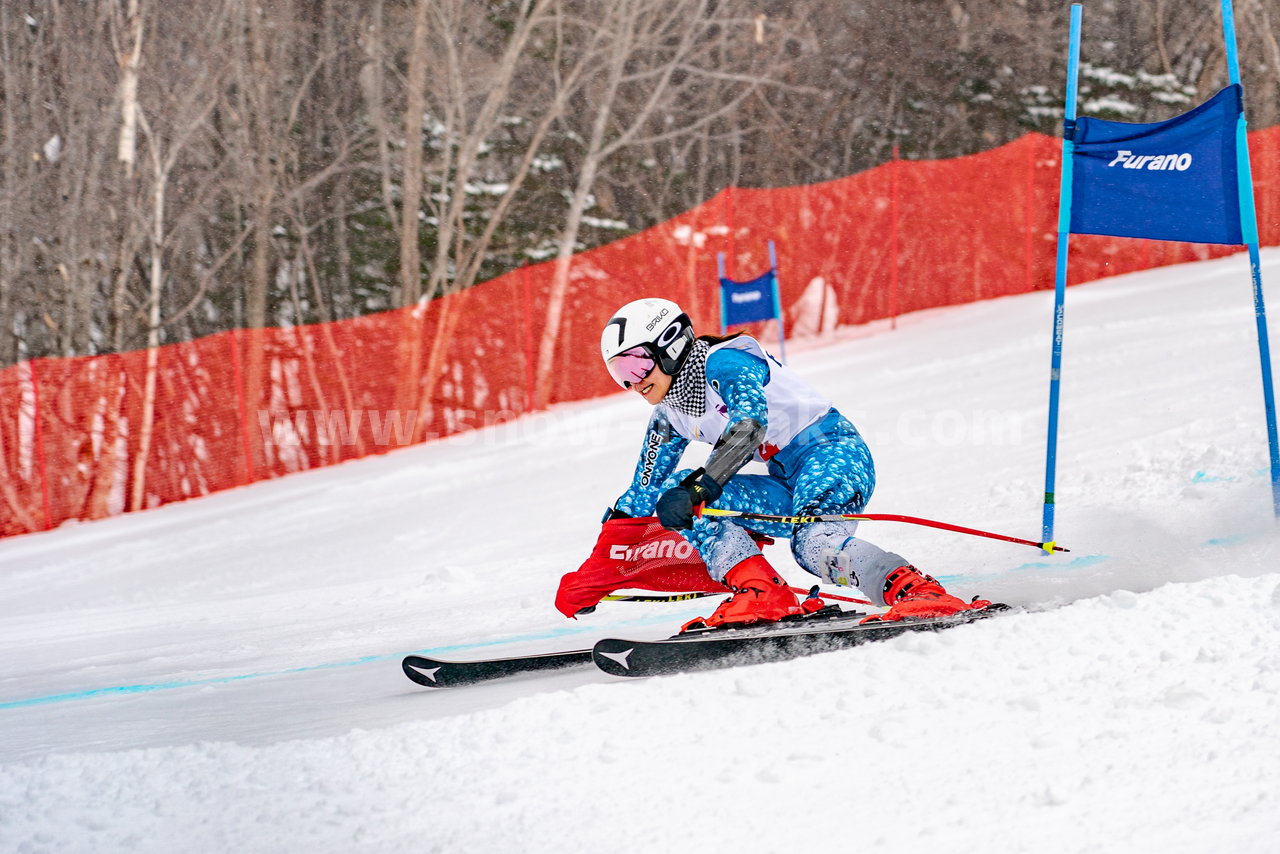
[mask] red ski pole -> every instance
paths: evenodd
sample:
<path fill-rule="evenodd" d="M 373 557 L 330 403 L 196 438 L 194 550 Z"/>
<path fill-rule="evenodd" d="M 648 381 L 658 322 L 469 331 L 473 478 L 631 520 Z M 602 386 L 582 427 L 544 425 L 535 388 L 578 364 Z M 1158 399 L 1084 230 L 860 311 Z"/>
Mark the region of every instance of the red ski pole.
<path fill-rule="evenodd" d="M 740 518 L 750 520 L 774 522 L 784 524 L 806 524 L 818 522 L 847 521 L 891 521 L 926 526 L 963 534 L 982 537 L 1039 548 L 1046 552 L 1068 552 L 1069 549 L 1056 545 L 1054 541 L 1038 542 L 917 517 L 892 514 L 834 514 L 803 516 L 787 516 L 746 512 L 702 506 L 698 511 L 700 515 Z"/>
<path fill-rule="evenodd" d="M 871 601 L 863 599 L 844 596 L 821 591 L 816 586 L 809 588 L 790 586 L 789 589 L 798 595 L 811 596 L 815 595 L 823 599 L 834 601 L 846 602 L 858 604 L 873 605 Z"/>
<path fill-rule="evenodd" d="M 732 591 L 727 588 L 725 590 L 683 593 L 661 594 L 607 594 L 601 601 L 662 603 L 686 601 L 695 599 L 728 594 Z M 874 604 L 867 600 L 828 593 L 818 590 L 817 596 L 828 600 L 870 605 Z M 802 596 L 813 595 L 813 588 L 790 586 L 791 591 Z"/>

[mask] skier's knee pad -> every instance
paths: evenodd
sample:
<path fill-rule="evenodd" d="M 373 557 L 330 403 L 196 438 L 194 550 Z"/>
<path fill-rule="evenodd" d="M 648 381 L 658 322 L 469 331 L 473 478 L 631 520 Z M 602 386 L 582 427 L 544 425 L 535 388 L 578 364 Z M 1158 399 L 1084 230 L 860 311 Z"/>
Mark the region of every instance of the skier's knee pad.
<path fill-rule="evenodd" d="M 822 522 L 801 526 L 792 540 L 792 551 L 796 560 L 804 569 L 828 583 L 856 587 L 877 603 L 882 592 L 886 576 L 893 570 L 908 563 L 906 559 L 895 553 L 886 551 L 873 544 L 854 536 L 857 522 Z"/>
<path fill-rule="evenodd" d="M 698 551 L 704 562 L 711 577 L 717 581 L 723 581 L 728 571 L 747 558 L 761 554 L 760 547 L 746 530 L 733 522 L 703 517 L 695 521 L 693 529 L 680 532 Z"/>

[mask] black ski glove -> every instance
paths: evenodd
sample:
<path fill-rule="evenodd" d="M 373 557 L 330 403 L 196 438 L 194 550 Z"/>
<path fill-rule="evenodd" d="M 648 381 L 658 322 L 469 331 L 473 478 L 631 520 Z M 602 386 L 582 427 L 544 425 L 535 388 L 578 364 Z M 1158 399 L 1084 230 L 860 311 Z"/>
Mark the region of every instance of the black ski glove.
<path fill-rule="evenodd" d="M 705 469 L 699 468 L 683 480 L 680 485 L 667 490 L 659 497 L 656 507 L 656 513 L 660 523 L 665 527 L 672 530 L 690 529 L 693 524 L 693 510 L 696 505 L 715 501 L 722 494 L 722 487 L 715 479 L 706 474 Z"/>

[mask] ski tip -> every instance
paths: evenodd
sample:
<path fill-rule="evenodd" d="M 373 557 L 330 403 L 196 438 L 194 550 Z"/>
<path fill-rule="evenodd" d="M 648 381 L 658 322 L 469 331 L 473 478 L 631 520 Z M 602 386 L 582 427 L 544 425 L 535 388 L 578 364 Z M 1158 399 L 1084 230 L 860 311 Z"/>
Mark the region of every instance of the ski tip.
<path fill-rule="evenodd" d="M 630 659 L 636 648 L 637 642 L 613 638 L 599 640 L 594 646 L 592 652 L 592 658 L 597 667 L 605 673 L 616 676 L 633 676 L 638 674 L 633 672 Z"/>
<path fill-rule="evenodd" d="M 418 684 L 428 687 L 442 687 L 446 684 L 437 675 L 442 666 L 434 661 L 416 656 L 408 656 L 402 662 L 402 670 L 409 679 Z"/>

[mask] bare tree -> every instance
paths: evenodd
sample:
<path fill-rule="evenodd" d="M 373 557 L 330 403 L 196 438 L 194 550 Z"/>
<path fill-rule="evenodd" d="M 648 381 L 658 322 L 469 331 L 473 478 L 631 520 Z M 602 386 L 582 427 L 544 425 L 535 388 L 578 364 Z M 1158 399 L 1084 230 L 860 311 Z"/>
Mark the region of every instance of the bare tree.
<path fill-rule="evenodd" d="M 154 89 L 229 65 L 206 132 L 196 132 L 168 173 L 160 315 L 161 343 L 232 328 L 308 322 L 418 304 L 511 269 L 527 257 L 557 257 L 556 286 L 537 354 L 544 403 L 575 251 L 616 237 L 616 221 L 641 229 L 698 204 L 725 186 L 804 185 L 884 163 L 897 143 L 907 158 L 955 156 L 1006 142 L 1031 129 L 1054 133 L 1065 65 L 1066 9 L 1047 0 L 948 0 L 926 15 L 923 0 L 815 0 L 802 4 L 737 0 L 370 0 L 219 0 L 197 5 L 128 0 L 0 4 L 0 365 L 35 356 L 96 354 L 146 346 L 152 333 L 153 169 L 131 104 L 142 104 L 157 136 L 170 139 Z M 1168 75 L 1204 96 L 1225 82 L 1218 11 L 1214 5 L 1135 0 L 1088 7 L 1085 52 L 1089 63 L 1124 74 Z M 1239 0 L 1236 5 L 1251 124 L 1263 128 L 1280 118 L 1280 52 L 1273 0 Z M 456 317 L 441 311 L 408 324 L 404 406 L 430 409 Z M 1165 119 L 1178 105 L 1134 97 L 1134 121 Z M 263 401 L 263 362 L 254 347 L 245 371 L 248 396 Z M 219 13 L 233 22 L 213 41 L 206 23 Z M 1026 109 L 1038 89 L 1038 119 Z"/>
<path fill-rule="evenodd" d="M 1277 40 L 1276 24 L 1280 22 L 1280 13 L 1273 17 L 1272 12 L 1277 11 L 1274 3 L 1261 0 L 1246 0 L 1241 5 L 1244 20 L 1249 24 L 1243 28 L 1247 36 L 1241 48 L 1248 55 L 1266 57 L 1266 62 L 1254 62 L 1249 69 L 1249 85 L 1251 94 L 1248 106 L 1250 121 L 1259 127 L 1267 127 L 1280 121 L 1280 64 L 1280 44 Z"/>
<path fill-rule="evenodd" d="M 18 111 L 13 94 L 24 87 L 15 78 L 20 67 L 19 49 L 15 42 L 20 31 L 7 5 L 0 3 L 0 92 L 11 93 L 1 99 L 3 112 L 0 116 L 0 220 L 0 364 L 11 364 L 18 360 L 20 339 L 15 328 L 14 313 L 16 304 L 17 272 L 20 267 L 16 219 L 15 188 L 28 182 L 23 174 L 31 159 L 20 156 Z"/>
<path fill-rule="evenodd" d="M 768 75 L 750 67 L 710 69 L 703 58 L 718 41 L 735 37 L 732 23 L 753 20 L 727 4 L 713 4 L 707 0 L 639 0 L 629 3 L 585 3 L 584 14 L 597 21 L 607 36 L 597 56 L 598 65 L 576 115 L 585 120 L 573 192 L 558 242 L 555 273 L 546 308 L 546 322 L 539 347 L 536 375 L 535 405 L 543 409 L 549 402 L 554 375 L 552 370 L 573 257 L 587 204 L 603 163 L 627 147 L 681 138 L 733 112 L 747 96 L 768 80 Z M 681 114 L 675 109 L 679 101 L 716 80 L 730 80 L 734 90 L 723 93 L 714 107 L 702 100 L 695 114 Z M 685 121 L 674 128 L 663 119 L 679 114 Z M 750 38 L 746 26 L 735 29 L 744 41 Z"/>
<path fill-rule="evenodd" d="M 133 97 L 122 101 L 122 108 L 128 108 L 130 112 L 122 117 L 122 127 L 135 121 L 144 134 L 151 173 L 149 296 L 147 303 L 147 357 L 143 391 L 141 423 L 138 427 L 138 448 L 134 456 L 129 509 L 145 508 L 146 471 L 153 435 L 161 328 L 162 295 L 165 278 L 166 227 L 167 219 L 166 200 L 169 183 L 175 167 L 194 134 L 201 129 L 220 98 L 216 68 L 204 65 L 200 74 L 157 106 L 156 113 L 164 115 L 169 130 L 167 134 L 153 126 L 141 104 Z M 222 29 L 216 16 L 211 22 L 210 32 L 215 34 Z M 135 46 L 140 51 L 143 42 L 139 34 Z M 127 170 L 132 170 L 132 160 L 125 161 Z M 130 11 L 137 16 L 138 10 L 135 4 Z"/>
<path fill-rule="evenodd" d="M 471 26 L 474 21 L 464 0 L 444 0 L 434 5 L 443 64 L 440 68 L 443 87 L 434 94 L 447 127 L 439 171 L 442 201 L 435 209 L 436 249 L 427 293 L 436 296 L 456 291 L 461 284 L 456 275 L 460 269 L 473 275 L 477 265 L 468 262 L 483 252 L 483 245 L 468 250 L 467 210 L 479 152 L 492 135 L 511 96 L 511 86 L 532 34 L 550 20 L 548 13 L 554 0 L 519 0 L 497 55 L 481 50 Z M 405 379 L 417 384 L 412 393 L 402 380 L 402 400 L 416 393 L 418 430 L 426 430 L 436 388 L 457 317 L 455 304 L 447 302 L 439 312 L 425 369 L 421 371 L 417 343 L 422 337 L 412 331 Z M 490 225 L 495 227 L 528 171 L 528 164 L 541 141 L 545 126 L 528 148 L 514 182 L 509 181 L 495 215 L 489 215 Z M 493 234 L 491 226 L 481 238 L 486 242 Z M 554 102 L 553 110 L 563 107 L 563 100 Z"/>
<path fill-rule="evenodd" d="M 423 131 L 428 44 L 428 22 L 433 0 L 416 0 L 414 7 L 413 29 L 410 43 L 404 118 L 404 137 L 403 196 L 400 235 L 400 261 L 401 305 L 414 305 L 421 295 L 421 276 L 419 248 L 420 204 L 423 182 Z"/>
<path fill-rule="evenodd" d="M 111 303 L 111 341 L 113 350 L 122 351 L 125 347 L 125 318 L 127 285 L 138 249 L 139 235 L 135 225 L 133 182 L 135 169 L 138 117 L 137 93 L 139 64 L 141 60 L 144 26 L 138 0 L 127 0 L 127 5 L 123 10 L 120 3 L 112 3 L 110 19 L 112 43 L 118 60 L 119 78 L 118 90 L 121 116 L 117 149 L 117 158 L 120 164 L 120 193 L 121 205 L 118 247 L 114 270 Z"/>

